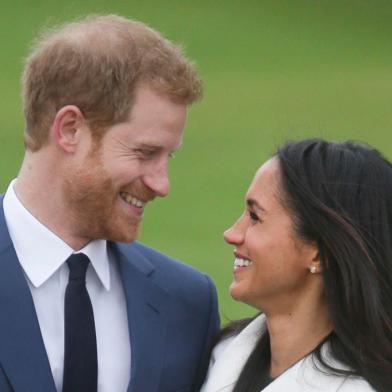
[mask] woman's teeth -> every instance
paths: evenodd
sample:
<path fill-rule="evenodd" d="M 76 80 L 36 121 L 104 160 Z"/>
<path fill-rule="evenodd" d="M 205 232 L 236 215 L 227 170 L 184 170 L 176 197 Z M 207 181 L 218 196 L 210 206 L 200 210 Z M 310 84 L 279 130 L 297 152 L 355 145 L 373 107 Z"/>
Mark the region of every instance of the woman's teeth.
<path fill-rule="evenodd" d="M 120 195 L 123 200 L 129 204 L 137 207 L 140 208 L 144 207 L 144 206 L 146 203 L 136 198 L 129 194 L 124 192 L 120 192 Z"/>
<path fill-rule="evenodd" d="M 234 265 L 234 267 L 247 267 L 251 265 L 252 263 L 252 261 L 251 260 L 239 258 L 235 258 Z"/>

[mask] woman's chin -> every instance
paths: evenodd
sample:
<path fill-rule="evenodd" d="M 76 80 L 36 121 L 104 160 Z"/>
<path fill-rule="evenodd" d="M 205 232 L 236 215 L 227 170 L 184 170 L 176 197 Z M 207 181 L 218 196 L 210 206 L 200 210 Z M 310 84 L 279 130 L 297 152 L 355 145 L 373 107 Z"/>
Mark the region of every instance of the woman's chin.
<path fill-rule="evenodd" d="M 235 300 L 241 302 L 246 302 L 246 291 L 243 286 L 240 282 L 233 281 L 230 286 L 229 289 L 230 296 Z"/>

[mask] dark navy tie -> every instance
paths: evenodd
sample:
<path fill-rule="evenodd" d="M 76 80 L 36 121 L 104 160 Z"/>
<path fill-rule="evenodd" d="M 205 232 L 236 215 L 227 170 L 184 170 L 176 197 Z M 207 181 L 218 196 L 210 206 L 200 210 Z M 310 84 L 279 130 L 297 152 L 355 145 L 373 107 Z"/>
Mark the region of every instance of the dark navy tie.
<path fill-rule="evenodd" d="M 97 350 L 94 318 L 92 306 L 86 287 L 86 273 L 90 260 L 86 255 L 80 253 L 71 255 L 67 260 L 69 271 L 69 279 L 65 294 L 65 305 L 64 309 L 65 323 L 64 340 L 65 344 L 64 361 L 63 392 L 97 392 Z"/>

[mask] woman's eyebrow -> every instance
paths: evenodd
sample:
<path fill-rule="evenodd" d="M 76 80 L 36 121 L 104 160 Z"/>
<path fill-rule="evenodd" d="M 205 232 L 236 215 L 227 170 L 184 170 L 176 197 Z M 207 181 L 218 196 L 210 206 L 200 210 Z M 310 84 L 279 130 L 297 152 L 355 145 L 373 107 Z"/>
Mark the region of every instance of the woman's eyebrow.
<path fill-rule="evenodd" d="M 260 210 L 264 212 L 266 212 L 265 208 L 260 205 L 255 199 L 249 198 L 246 200 L 246 204 L 247 204 L 249 208 L 255 208 Z"/>

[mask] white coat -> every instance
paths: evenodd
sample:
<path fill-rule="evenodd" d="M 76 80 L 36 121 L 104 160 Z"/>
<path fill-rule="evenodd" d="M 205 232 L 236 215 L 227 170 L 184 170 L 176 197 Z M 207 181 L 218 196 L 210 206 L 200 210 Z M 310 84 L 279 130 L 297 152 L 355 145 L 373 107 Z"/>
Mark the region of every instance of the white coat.
<path fill-rule="evenodd" d="M 212 355 L 210 366 L 206 380 L 200 392 L 231 392 L 233 389 L 242 369 L 260 336 L 266 328 L 266 321 L 264 315 L 260 315 L 254 320 L 242 331 L 237 336 L 223 340 L 215 348 Z M 319 370 L 315 367 L 314 359 L 314 361 L 311 355 L 305 357 L 288 369 L 261 391 L 266 392 L 376 392 L 364 379 L 360 378 L 333 375 Z M 329 363 L 344 369 L 343 365 L 339 365 L 336 361 L 327 356 Z M 327 352 L 327 344 L 323 348 L 323 353 Z"/>

